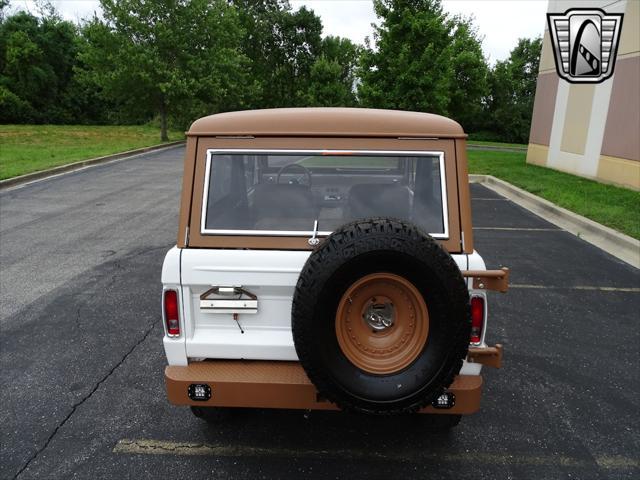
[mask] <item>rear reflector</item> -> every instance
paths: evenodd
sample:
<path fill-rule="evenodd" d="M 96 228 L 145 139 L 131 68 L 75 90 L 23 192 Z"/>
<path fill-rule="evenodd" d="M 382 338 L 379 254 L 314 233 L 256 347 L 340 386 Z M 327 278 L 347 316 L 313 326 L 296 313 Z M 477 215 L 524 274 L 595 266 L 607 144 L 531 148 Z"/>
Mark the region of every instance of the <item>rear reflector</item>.
<path fill-rule="evenodd" d="M 176 336 L 180 335 L 180 328 L 178 310 L 178 298 L 176 290 L 165 290 L 164 295 L 164 310 L 167 333 L 170 336 Z"/>
<path fill-rule="evenodd" d="M 470 343 L 477 344 L 481 343 L 482 334 L 484 326 L 484 297 L 480 296 L 475 296 L 471 298 L 471 311 L 472 323 L 471 328 Z"/>

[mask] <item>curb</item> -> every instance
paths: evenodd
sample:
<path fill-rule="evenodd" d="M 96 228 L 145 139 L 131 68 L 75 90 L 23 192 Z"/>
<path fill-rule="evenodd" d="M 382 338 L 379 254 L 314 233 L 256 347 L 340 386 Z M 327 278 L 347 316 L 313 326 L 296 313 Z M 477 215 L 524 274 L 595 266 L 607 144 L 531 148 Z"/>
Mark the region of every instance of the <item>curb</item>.
<path fill-rule="evenodd" d="M 179 141 L 171 142 L 127 151 L 95 158 L 80 161 L 44 170 L 13 177 L 8 179 L 0 180 L 0 191 L 16 186 L 22 185 L 62 174 L 71 172 L 88 167 L 118 160 L 122 160 L 145 153 L 171 148 L 185 143 L 184 139 Z"/>
<path fill-rule="evenodd" d="M 561 228 L 577 236 L 636 268 L 640 268 L 640 241 L 565 209 L 502 180 L 490 175 L 469 175 L 469 182 L 482 184 L 526 209 Z"/>

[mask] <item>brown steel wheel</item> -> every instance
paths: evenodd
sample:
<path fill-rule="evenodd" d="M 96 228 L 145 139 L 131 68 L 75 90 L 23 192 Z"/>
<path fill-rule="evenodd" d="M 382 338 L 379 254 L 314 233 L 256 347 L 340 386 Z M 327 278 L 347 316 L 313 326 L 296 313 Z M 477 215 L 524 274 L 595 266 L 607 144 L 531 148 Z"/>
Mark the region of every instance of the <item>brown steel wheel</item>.
<path fill-rule="evenodd" d="M 373 273 L 358 280 L 346 291 L 339 302 L 336 317 L 336 336 L 341 349 L 350 362 L 362 370 L 375 374 L 390 374 L 400 371 L 410 365 L 423 350 L 427 340 L 429 329 L 429 317 L 427 307 L 423 297 L 414 285 L 403 277 L 390 273 Z"/>
<path fill-rule="evenodd" d="M 338 228 L 311 253 L 300 274 L 294 294 L 292 308 L 292 332 L 297 355 L 307 375 L 316 387 L 320 396 L 333 402 L 343 409 L 374 414 L 396 414 L 412 412 L 434 401 L 453 380 L 460 369 L 468 350 L 470 330 L 470 310 L 467 286 L 454 260 L 434 239 L 411 223 L 385 218 L 357 220 Z"/>

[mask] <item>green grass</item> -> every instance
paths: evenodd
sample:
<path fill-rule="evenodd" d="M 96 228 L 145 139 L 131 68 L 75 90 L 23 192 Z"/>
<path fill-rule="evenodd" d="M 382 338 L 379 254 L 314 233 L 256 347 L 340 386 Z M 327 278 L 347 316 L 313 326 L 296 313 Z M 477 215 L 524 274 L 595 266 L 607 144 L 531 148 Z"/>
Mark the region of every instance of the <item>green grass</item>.
<path fill-rule="evenodd" d="M 398 161 L 397 157 L 393 158 L 378 156 L 364 156 L 342 155 L 314 155 L 302 159 L 299 163 L 308 168 L 365 168 L 398 169 Z"/>
<path fill-rule="evenodd" d="M 0 180 L 79 161 L 138 148 L 160 144 L 160 135 L 159 128 L 151 126 L 72 126 L 50 125 L 0 125 Z M 184 136 L 183 132 L 172 131 L 168 133 L 171 140 L 182 140 Z"/>
<path fill-rule="evenodd" d="M 604 184 L 547 168 L 526 164 L 526 152 L 469 151 L 469 172 L 475 174 L 487 174 L 495 176 L 525 190 L 548 200 L 562 207 L 640 240 L 640 192 Z"/>
<path fill-rule="evenodd" d="M 466 142 L 470 145 L 492 146 L 503 147 L 514 147 L 527 148 L 526 144 L 511 143 L 507 143 L 488 141 L 477 141 L 469 139 Z"/>

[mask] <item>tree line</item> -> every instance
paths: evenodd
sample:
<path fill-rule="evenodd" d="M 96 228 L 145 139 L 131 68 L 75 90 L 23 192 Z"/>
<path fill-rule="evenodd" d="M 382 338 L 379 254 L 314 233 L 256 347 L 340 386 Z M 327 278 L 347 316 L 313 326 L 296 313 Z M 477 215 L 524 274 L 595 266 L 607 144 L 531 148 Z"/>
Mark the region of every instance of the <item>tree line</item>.
<path fill-rule="evenodd" d="M 129 124 L 159 120 L 162 138 L 166 140 L 168 124 L 185 129 L 193 119 L 208 114 L 233 110 L 299 106 L 355 106 L 432 112 L 452 117 L 480 139 L 527 142 L 542 39 L 520 39 L 508 58 L 490 66 L 482 51 L 480 34 L 471 19 L 445 13 L 440 0 L 375 0 L 376 23 L 373 38 L 360 46 L 343 37 L 322 37 L 322 19 L 304 6 L 295 11 L 287 0 L 101 0 L 102 14 L 76 24 L 62 19 L 51 5 L 41 2 L 38 14 L 11 10 L 8 0 L 0 0 L 0 123 Z"/>

